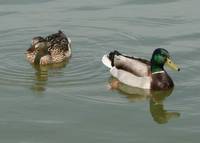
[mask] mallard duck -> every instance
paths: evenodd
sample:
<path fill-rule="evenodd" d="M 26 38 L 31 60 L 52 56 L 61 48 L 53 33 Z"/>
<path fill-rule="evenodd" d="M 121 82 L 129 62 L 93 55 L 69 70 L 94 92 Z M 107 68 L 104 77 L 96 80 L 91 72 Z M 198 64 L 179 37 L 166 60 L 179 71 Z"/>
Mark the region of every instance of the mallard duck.
<path fill-rule="evenodd" d="M 168 51 L 164 49 L 160 48 L 157 48 L 153 53 L 151 58 L 151 62 L 145 59 L 133 57 L 122 54 L 117 51 L 110 52 L 109 54 L 103 56 L 102 61 L 106 66 L 110 68 L 110 72 L 112 76 L 116 78 L 121 82 L 127 85 L 144 89 L 155 90 L 165 90 L 170 89 L 174 87 L 174 85 L 173 81 L 167 73 L 164 68 L 164 65 L 167 65 L 174 70 L 179 71 L 180 71 L 180 69 L 171 59 Z"/>
<path fill-rule="evenodd" d="M 39 64 L 43 65 L 60 63 L 61 62 L 65 60 L 71 56 L 71 42 L 70 38 L 66 37 L 66 36 L 63 32 L 59 30 L 57 33 L 53 34 L 50 35 L 44 38 L 40 36 L 32 38 L 31 47 L 28 49 L 27 50 L 26 57 L 28 61 L 32 64 Z"/>

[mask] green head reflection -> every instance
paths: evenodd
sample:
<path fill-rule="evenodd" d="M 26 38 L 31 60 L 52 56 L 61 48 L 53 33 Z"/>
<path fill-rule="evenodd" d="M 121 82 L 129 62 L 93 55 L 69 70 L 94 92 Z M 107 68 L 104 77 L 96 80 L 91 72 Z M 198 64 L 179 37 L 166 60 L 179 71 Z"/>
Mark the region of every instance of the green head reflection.
<path fill-rule="evenodd" d="M 171 112 L 167 110 L 164 109 L 164 105 L 163 103 L 166 97 L 170 96 L 173 90 L 174 89 L 169 89 L 171 90 L 161 91 L 155 91 L 151 93 L 150 104 L 150 112 L 155 122 L 160 123 L 158 124 L 163 124 L 168 122 L 170 119 L 179 117 L 180 115 L 180 113 L 176 112 Z"/>
<path fill-rule="evenodd" d="M 156 123 L 161 124 L 167 123 L 170 119 L 179 117 L 180 115 L 180 113 L 176 112 L 171 112 L 165 109 L 164 106 L 164 102 L 166 98 L 172 94 L 173 90 L 174 89 L 160 91 L 156 91 L 146 90 L 138 88 L 131 87 L 124 84 L 120 82 L 116 79 L 114 78 L 110 78 L 109 83 L 110 88 L 118 91 L 122 94 L 126 96 L 128 100 L 132 102 L 141 101 L 148 101 L 149 99 L 149 108 L 151 115 Z"/>

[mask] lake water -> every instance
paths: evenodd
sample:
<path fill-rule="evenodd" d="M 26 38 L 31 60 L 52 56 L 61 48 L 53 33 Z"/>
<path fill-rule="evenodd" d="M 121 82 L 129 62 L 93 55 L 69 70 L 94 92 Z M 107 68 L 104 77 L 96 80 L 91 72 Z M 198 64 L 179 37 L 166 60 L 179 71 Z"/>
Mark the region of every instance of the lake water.
<path fill-rule="evenodd" d="M 145 143 L 143 142 L 153 143 L 157 142 L 162 143 L 174 142 L 179 143 L 198 142 L 200 138 L 200 115 L 199 111 L 200 107 L 200 97 L 199 93 L 200 81 L 199 71 L 200 51 L 200 29 L 199 0 L 86 0 L 0 0 L 0 114 L 0 143 L 78 143 Z M 111 79 L 108 69 L 101 63 L 101 57 L 106 53 L 115 49 L 127 54 L 142 57 L 149 59 L 153 50 L 159 47 L 167 49 L 171 54 L 175 62 L 179 64 L 181 68 L 181 72 L 176 72 L 166 69 L 174 81 L 175 87 L 170 96 L 163 97 L 163 99 L 155 99 L 145 96 L 146 93 L 131 95 L 119 90 L 112 90 L 108 89 L 108 85 Z M 25 59 L 25 53 L 30 44 L 32 37 L 40 35 L 45 36 L 49 34 L 57 32 L 61 28 L 72 40 L 72 46 L 73 54 L 69 62 L 52 67 L 52 66 L 39 68 L 31 66 Z M 138 91 L 136 89 L 130 92 Z"/>

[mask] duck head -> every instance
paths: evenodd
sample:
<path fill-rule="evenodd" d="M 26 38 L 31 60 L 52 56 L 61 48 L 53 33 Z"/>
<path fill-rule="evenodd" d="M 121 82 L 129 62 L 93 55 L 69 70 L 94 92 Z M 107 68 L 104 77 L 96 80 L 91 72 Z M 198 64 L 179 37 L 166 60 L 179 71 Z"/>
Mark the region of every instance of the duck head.
<path fill-rule="evenodd" d="M 164 49 L 160 48 L 159 48 L 155 50 L 152 55 L 151 62 L 151 72 L 154 73 L 162 71 L 164 71 L 164 65 L 166 65 L 172 69 L 178 71 L 180 71 L 180 69 L 172 60 L 168 51 Z"/>
<path fill-rule="evenodd" d="M 32 39 L 31 46 L 27 51 L 30 52 L 35 52 L 35 55 L 34 64 L 39 64 L 40 62 L 41 57 L 42 57 L 48 54 L 49 53 L 48 50 L 47 42 L 44 38 L 39 36 L 40 37 L 35 37 Z"/>

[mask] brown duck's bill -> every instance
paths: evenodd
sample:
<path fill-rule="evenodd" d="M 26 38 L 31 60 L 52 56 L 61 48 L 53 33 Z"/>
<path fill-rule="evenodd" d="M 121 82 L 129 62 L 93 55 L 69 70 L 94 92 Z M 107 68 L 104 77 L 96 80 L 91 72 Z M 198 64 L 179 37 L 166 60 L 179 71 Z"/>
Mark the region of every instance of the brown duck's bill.
<path fill-rule="evenodd" d="M 180 71 L 180 68 L 177 66 L 179 65 L 177 65 L 169 58 L 167 58 L 167 60 L 165 64 L 166 65 L 173 70 Z"/>

